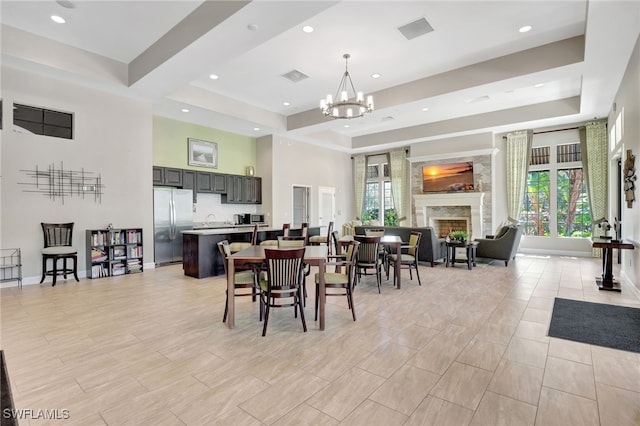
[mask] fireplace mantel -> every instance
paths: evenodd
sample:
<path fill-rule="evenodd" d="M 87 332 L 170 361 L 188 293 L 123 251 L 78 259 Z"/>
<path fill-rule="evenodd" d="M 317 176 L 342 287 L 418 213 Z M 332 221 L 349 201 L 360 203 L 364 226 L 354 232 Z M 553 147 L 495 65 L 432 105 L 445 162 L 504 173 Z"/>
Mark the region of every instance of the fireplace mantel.
<path fill-rule="evenodd" d="M 459 206 L 469 206 L 471 211 L 471 221 L 472 235 L 470 235 L 470 241 L 475 237 L 480 238 L 484 235 L 482 211 L 484 194 L 483 192 L 473 192 L 438 193 L 420 194 L 414 195 L 414 201 L 416 212 L 417 226 L 428 227 L 429 225 L 428 207 Z"/>

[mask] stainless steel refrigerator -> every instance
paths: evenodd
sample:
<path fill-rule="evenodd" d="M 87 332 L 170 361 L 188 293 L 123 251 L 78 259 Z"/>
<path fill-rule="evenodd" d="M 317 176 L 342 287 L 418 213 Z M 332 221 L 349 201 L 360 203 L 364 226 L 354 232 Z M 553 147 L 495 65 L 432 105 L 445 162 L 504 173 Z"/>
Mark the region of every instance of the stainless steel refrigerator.
<path fill-rule="evenodd" d="M 154 242 L 155 264 L 159 265 L 180 262 L 182 261 L 182 254 L 183 240 L 181 231 L 186 230 L 191 230 L 193 226 L 193 212 L 192 207 L 193 197 L 192 190 L 158 187 L 154 187 Z"/>

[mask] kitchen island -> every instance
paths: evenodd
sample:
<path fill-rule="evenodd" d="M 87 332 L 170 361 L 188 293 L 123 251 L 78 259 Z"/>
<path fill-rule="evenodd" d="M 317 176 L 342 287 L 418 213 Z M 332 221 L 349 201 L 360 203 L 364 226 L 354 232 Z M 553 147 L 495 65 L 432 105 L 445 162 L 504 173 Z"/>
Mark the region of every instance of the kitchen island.
<path fill-rule="evenodd" d="M 208 228 L 183 231 L 183 266 L 184 274 L 196 278 L 203 278 L 220 275 L 224 275 L 224 265 L 222 257 L 217 247 L 217 243 L 226 240 L 230 242 L 250 242 L 254 226 L 235 226 L 224 228 Z M 262 241 L 275 239 L 282 234 L 282 228 L 275 228 L 264 226 L 258 228 L 257 239 L 258 245 Z M 320 235 L 320 227 L 308 227 L 308 236 Z M 301 228 L 293 228 L 288 232 L 292 235 L 301 235 Z"/>

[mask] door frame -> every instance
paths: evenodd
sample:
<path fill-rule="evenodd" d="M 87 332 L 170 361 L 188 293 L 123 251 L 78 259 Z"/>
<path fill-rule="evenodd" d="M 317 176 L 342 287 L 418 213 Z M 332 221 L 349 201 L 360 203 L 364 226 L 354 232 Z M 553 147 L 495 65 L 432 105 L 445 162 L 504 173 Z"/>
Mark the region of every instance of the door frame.
<path fill-rule="evenodd" d="M 333 221 L 335 222 L 336 211 L 335 204 L 335 199 L 336 189 L 333 187 L 318 186 L 318 224 L 320 227 L 324 227 L 328 226 L 329 222 Z M 331 195 L 331 204 L 330 209 L 331 213 L 329 218 L 323 218 L 324 205 L 323 195 L 327 195 L 327 194 Z"/>
<path fill-rule="evenodd" d="M 300 225 L 305 222 L 309 222 L 310 218 L 310 213 L 311 195 L 312 185 L 294 184 L 292 186 L 292 204 L 291 206 L 292 210 L 291 219 L 292 225 L 297 226 L 295 225 Z M 305 202 L 304 211 L 306 218 L 303 219 L 300 224 L 296 224 L 295 210 L 296 202 L 295 204 L 296 198 L 296 188 L 302 188 L 306 189 L 306 198 Z"/>

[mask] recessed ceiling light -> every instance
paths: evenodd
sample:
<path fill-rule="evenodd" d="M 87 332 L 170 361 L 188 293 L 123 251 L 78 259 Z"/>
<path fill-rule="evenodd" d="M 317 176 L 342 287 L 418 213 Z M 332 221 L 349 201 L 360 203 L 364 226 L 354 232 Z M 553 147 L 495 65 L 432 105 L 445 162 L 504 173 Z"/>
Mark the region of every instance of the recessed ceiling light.
<path fill-rule="evenodd" d="M 372 78 L 376 79 L 381 77 L 381 74 L 377 73 L 375 73 L 371 75 L 371 79 Z"/>
<path fill-rule="evenodd" d="M 217 80 L 219 77 L 219 76 L 215 74 L 212 74 L 208 77 L 213 80 Z"/>
<path fill-rule="evenodd" d="M 181 111 L 185 113 L 191 112 L 190 111 L 190 110 L 186 108 L 182 108 Z"/>
<path fill-rule="evenodd" d="M 49 18 L 55 22 L 61 24 L 66 22 L 65 19 L 57 15 L 53 15 Z"/>
<path fill-rule="evenodd" d="M 283 102 L 283 105 L 286 106 L 290 106 L 291 105 L 290 102 Z"/>
<path fill-rule="evenodd" d="M 544 83 L 537 83 L 539 84 L 535 84 L 534 87 L 536 87 L 536 88 L 544 86 Z"/>
<path fill-rule="evenodd" d="M 521 27 L 519 30 L 520 33 L 525 33 L 531 30 L 532 28 L 532 26 L 531 25 L 528 25 Z"/>
<path fill-rule="evenodd" d="M 255 131 L 259 131 L 262 130 L 258 127 L 254 127 L 253 130 Z"/>
<path fill-rule="evenodd" d="M 424 111 L 428 111 L 430 109 L 428 107 L 424 107 L 420 110 Z"/>
<path fill-rule="evenodd" d="M 345 124 L 344 127 L 344 128 L 348 128 L 351 126 L 349 124 Z"/>
<path fill-rule="evenodd" d="M 303 32 L 308 33 L 312 33 L 314 30 L 315 29 L 311 26 L 307 25 L 302 28 L 303 30 Z"/>

